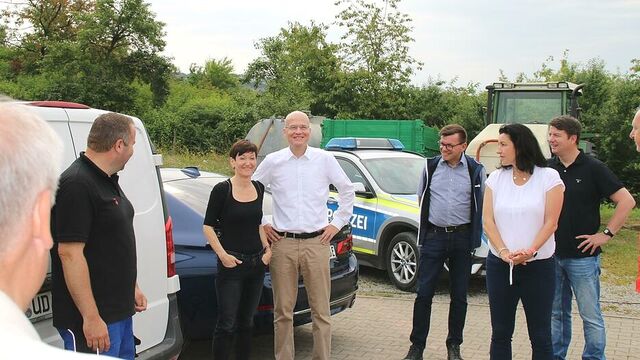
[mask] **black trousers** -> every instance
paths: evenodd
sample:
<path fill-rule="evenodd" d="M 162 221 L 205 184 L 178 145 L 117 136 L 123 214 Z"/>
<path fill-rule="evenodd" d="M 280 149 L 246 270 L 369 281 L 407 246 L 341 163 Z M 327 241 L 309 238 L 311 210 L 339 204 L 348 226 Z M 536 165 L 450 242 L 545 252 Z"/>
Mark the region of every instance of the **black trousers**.
<path fill-rule="evenodd" d="M 250 359 L 253 319 L 262 293 L 265 271 L 265 266 L 258 257 L 258 261 L 251 261 L 243 260 L 243 263 L 233 268 L 225 268 L 218 260 L 218 275 L 216 279 L 216 294 L 218 306 L 218 316 L 214 335 L 213 346 L 215 360 L 229 359 L 234 348 L 235 348 L 236 359 Z"/>
<path fill-rule="evenodd" d="M 509 285 L 509 265 L 489 252 L 486 266 L 487 270 L 486 279 L 490 308 L 492 331 L 490 351 L 490 359 L 495 360 L 512 359 L 511 343 L 514 330 L 517 305 L 521 299 L 524 308 L 529 336 L 532 348 L 532 360 L 553 360 L 553 353 L 551 331 L 551 314 L 555 291 L 555 262 L 554 258 L 533 261 L 525 265 L 515 266 L 513 270 L 513 284 Z"/>

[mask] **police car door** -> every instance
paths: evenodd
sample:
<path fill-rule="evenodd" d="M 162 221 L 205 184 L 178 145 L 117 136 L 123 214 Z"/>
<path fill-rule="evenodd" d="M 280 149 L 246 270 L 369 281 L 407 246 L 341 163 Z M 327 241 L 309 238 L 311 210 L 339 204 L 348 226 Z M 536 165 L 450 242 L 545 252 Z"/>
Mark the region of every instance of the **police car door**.
<path fill-rule="evenodd" d="M 353 162 L 336 156 L 338 162 L 356 188 L 356 197 L 354 203 L 353 214 L 351 218 L 353 241 L 353 250 L 357 253 L 372 255 L 376 255 L 376 232 L 375 221 L 377 204 L 377 200 L 368 181 L 363 174 Z M 335 189 L 333 189 L 328 204 L 330 219 L 333 213 L 338 207 Z"/>

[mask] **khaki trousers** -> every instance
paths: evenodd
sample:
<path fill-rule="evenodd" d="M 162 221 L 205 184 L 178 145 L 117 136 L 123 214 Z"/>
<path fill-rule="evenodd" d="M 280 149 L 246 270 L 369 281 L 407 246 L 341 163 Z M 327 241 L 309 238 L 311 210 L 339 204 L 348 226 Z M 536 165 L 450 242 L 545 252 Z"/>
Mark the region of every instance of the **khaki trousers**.
<path fill-rule="evenodd" d="M 270 268 L 274 297 L 274 346 L 275 360 L 293 360 L 295 354 L 293 324 L 293 312 L 297 298 L 299 274 L 302 274 L 310 305 L 312 321 L 313 347 L 312 359 L 317 360 L 329 360 L 331 348 L 331 331 L 329 302 L 331 289 L 329 265 L 329 245 L 320 244 L 320 237 L 306 239 L 284 238 L 272 244 L 272 256 Z"/>

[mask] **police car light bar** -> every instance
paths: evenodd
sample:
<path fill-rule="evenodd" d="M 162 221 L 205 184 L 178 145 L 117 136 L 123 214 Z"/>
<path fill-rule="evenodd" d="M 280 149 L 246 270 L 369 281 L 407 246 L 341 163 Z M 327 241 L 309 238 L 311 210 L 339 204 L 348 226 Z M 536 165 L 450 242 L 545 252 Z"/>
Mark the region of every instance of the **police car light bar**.
<path fill-rule="evenodd" d="M 325 149 L 332 150 L 346 150 L 369 149 L 379 149 L 396 150 L 401 151 L 405 148 L 401 141 L 396 139 L 378 138 L 362 138 L 347 137 L 343 138 L 331 138 L 325 146 Z"/>

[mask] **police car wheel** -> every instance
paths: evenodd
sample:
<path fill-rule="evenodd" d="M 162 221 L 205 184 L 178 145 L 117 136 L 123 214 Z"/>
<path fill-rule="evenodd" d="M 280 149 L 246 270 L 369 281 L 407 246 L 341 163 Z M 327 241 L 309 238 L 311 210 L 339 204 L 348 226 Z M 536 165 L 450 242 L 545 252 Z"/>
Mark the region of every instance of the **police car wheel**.
<path fill-rule="evenodd" d="M 418 249 L 416 243 L 416 234 L 412 232 L 403 232 L 394 236 L 389 244 L 386 259 L 386 266 L 389 277 L 393 284 L 399 289 L 405 291 L 414 291 L 417 280 L 418 254 Z"/>

